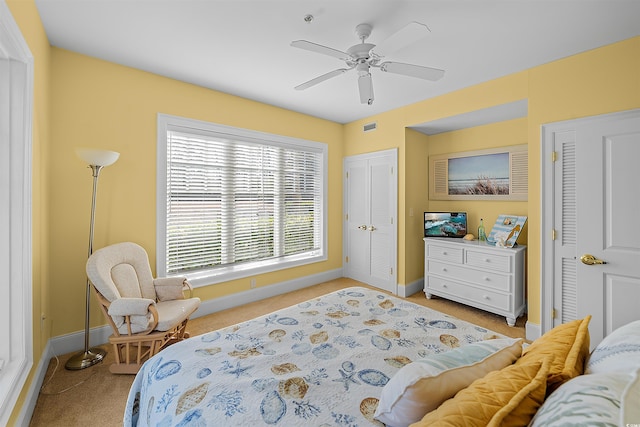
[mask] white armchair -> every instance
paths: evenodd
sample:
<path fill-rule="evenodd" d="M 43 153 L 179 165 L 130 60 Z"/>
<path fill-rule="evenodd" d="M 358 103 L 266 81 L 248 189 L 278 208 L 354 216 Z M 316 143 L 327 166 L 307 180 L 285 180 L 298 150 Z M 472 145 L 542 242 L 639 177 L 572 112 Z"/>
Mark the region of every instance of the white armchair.
<path fill-rule="evenodd" d="M 111 373 L 135 374 L 145 360 L 159 352 L 163 348 L 172 343 L 189 337 L 186 328 L 189 317 L 200 306 L 200 299 L 192 296 L 192 289 L 185 277 L 153 278 L 146 251 L 138 245 L 129 241 L 108 246 L 94 252 L 88 259 L 86 268 L 88 277 L 95 289 L 102 309 L 113 330 L 113 334 L 109 338 L 109 342 L 113 345 L 116 361 L 110 368 Z M 190 292 L 188 299 L 183 295 L 186 291 Z"/>

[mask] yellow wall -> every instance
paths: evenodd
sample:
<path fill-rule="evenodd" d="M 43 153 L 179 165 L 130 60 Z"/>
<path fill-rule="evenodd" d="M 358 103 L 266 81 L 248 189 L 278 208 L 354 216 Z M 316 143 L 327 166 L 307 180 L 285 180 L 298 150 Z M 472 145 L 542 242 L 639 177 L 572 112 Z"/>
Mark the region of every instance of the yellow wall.
<path fill-rule="evenodd" d="M 426 135 L 410 129 L 406 129 L 405 149 L 407 154 L 404 163 L 405 167 L 399 171 L 404 177 L 405 187 L 404 198 L 406 207 L 404 211 L 404 218 L 405 234 L 403 251 L 404 257 L 398 259 L 403 261 L 404 277 L 403 284 L 410 284 L 422 278 L 424 274 L 423 212 L 428 210 L 428 194 L 423 186 L 428 182 L 428 147 Z"/>
<path fill-rule="evenodd" d="M 32 1 L 7 0 L 7 4 L 27 43 L 34 59 L 34 95 L 32 149 L 32 244 L 33 252 L 32 256 L 33 338 L 33 366 L 27 382 L 20 395 L 9 420 L 9 425 L 13 425 L 25 400 L 26 393 L 35 373 L 35 368 L 40 362 L 48 340 L 52 337 L 49 319 L 41 327 L 40 314 L 49 312 L 49 297 L 51 293 L 49 277 L 49 253 L 48 249 L 49 235 L 49 192 L 48 179 L 50 167 L 49 161 L 50 145 L 50 47 L 35 5 Z"/>
<path fill-rule="evenodd" d="M 56 201 L 51 207 L 52 242 L 51 264 L 53 335 L 62 335 L 82 329 L 84 316 L 82 312 L 91 189 L 91 173 L 73 151 L 78 147 L 92 147 L 110 149 L 121 153 L 119 161 L 101 171 L 97 202 L 94 247 L 99 248 L 112 243 L 129 240 L 137 242 L 147 249 L 153 266 L 155 258 L 156 228 L 156 124 L 158 112 L 271 133 L 328 143 L 329 148 L 329 176 L 328 261 L 257 276 L 258 287 L 341 268 L 342 140 L 342 125 L 195 86 L 56 48 L 52 48 L 52 97 L 55 101 L 52 124 L 52 140 L 56 148 L 51 157 L 52 200 Z M 195 294 L 205 300 L 250 289 L 250 278 L 197 288 Z M 92 325 L 102 325 L 104 321 L 96 306 L 92 309 Z"/>
<path fill-rule="evenodd" d="M 399 146 L 399 172 L 398 281 L 400 285 L 409 284 L 421 276 L 422 262 L 413 251 L 423 252 L 422 243 L 416 236 L 416 206 L 422 204 L 430 209 L 465 210 L 470 213 L 470 228 L 475 230 L 481 216 L 487 219 L 486 225 L 490 228 L 498 214 L 507 213 L 528 215 L 527 226 L 518 241 L 527 245 L 528 321 L 540 325 L 540 262 L 541 258 L 540 229 L 540 127 L 546 123 L 631 109 L 640 107 L 640 36 L 527 70 L 345 125 L 345 156 Z M 420 193 L 427 194 L 426 171 L 420 169 L 430 154 L 475 150 L 528 143 L 529 194 L 527 202 L 458 202 L 424 201 Z M 528 117 L 432 136 L 422 136 L 403 131 L 409 126 L 528 98 Z M 379 131 L 362 133 L 362 125 L 372 121 L 377 121 Z M 410 207 L 414 209 L 414 217 L 409 216 Z M 427 148 L 420 147 L 420 139 Z"/>

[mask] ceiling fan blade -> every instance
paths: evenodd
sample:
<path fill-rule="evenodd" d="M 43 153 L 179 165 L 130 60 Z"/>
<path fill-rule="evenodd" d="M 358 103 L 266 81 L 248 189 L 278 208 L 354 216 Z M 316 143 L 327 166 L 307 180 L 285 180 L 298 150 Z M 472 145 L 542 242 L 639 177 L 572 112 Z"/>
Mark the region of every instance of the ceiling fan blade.
<path fill-rule="evenodd" d="M 291 42 L 291 46 L 310 51 L 334 57 L 343 60 L 347 60 L 351 57 L 347 53 L 328 47 L 314 43 L 304 40 L 299 40 Z"/>
<path fill-rule="evenodd" d="M 315 85 L 344 73 L 350 69 L 337 69 L 330 72 L 317 77 L 299 85 L 294 88 L 297 90 L 304 90 Z"/>
<path fill-rule="evenodd" d="M 367 73 L 359 76 L 358 83 L 361 104 L 365 104 L 372 105 L 374 100 L 374 96 L 372 82 L 371 73 Z"/>
<path fill-rule="evenodd" d="M 379 57 L 383 57 L 396 51 L 427 36 L 430 32 L 429 28 L 425 25 L 417 22 L 411 22 L 383 41 L 372 49 L 372 53 Z"/>
<path fill-rule="evenodd" d="M 381 71 L 429 80 L 434 81 L 438 80 L 444 76 L 444 70 L 416 65 L 394 62 L 383 62 L 379 67 Z"/>

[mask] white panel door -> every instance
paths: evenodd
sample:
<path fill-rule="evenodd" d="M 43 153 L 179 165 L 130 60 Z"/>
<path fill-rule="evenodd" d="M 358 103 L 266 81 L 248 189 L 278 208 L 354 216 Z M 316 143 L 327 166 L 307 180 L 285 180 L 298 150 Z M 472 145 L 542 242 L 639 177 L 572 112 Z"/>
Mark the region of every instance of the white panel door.
<path fill-rule="evenodd" d="M 553 245 L 542 244 L 544 248 L 553 250 L 552 275 L 544 275 L 552 279 L 543 288 L 543 296 L 551 285 L 552 309 L 543 307 L 543 321 L 546 310 L 548 315 L 557 314 L 550 324 L 552 326 L 591 314 L 592 318 L 589 328 L 592 348 L 614 329 L 640 317 L 637 307 L 640 300 L 640 230 L 635 223 L 640 207 L 640 167 L 636 164 L 640 156 L 640 110 L 551 125 L 555 130 L 546 133 L 545 138 L 553 147 L 556 159 L 553 170 L 553 228 L 557 233 Z"/>
<path fill-rule="evenodd" d="M 345 159 L 344 166 L 344 206 L 345 210 L 344 233 L 344 275 L 396 294 L 396 262 L 397 231 L 396 226 L 397 204 L 397 150 L 387 150 L 386 151 L 354 156 Z"/>
<path fill-rule="evenodd" d="M 640 168 L 638 164 L 640 157 L 640 115 L 622 118 L 616 117 L 604 122 L 596 121 L 576 128 L 576 157 L 580 160 L 576 163 L 577 225 L 578 242 L 577 249 L 578 317 L 591 313 L 593 317 L 589 328 L 593 345 L 597 343 L 614 329 L 633 320 L 640 319 L 638 307 L 640 300 L 640 229 L 637 225 L 637 216 L 640 211 Z M 593 264 L 601 260 L 607 264 Z M 591 256 L 595 259 L 584 259 Z"/>
<path fill-rule="evenodd" d="M 368 283 L 368 279 L 370 271 L 370 240 L 371 234 L 366 230 L 370 224 L 369 206 L 370 184 L 368 177 L 368 161 L 346 161 L 345 166 L 345 190 L 346 196 L 344 205 L 346 214 L 345 229 L 346 240 L 345 244 L 344 261 L 345 276 Z"/>

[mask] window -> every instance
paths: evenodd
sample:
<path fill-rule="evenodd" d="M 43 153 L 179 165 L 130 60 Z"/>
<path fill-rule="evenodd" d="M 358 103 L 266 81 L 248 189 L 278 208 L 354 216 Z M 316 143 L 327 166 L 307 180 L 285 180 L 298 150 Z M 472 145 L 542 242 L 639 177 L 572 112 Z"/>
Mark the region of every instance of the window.
<path fill-rule="evenodd" d="M 157 265 L 158 275 L 182 275 L 188 277 L 194 286 L 204 285 L 325 260 L 326 229 L 325 225 L 327 144 L 295 139 L 160 114 L 158 118 L 158 220 Z"/>
<path fill-rule="evenodd" d="M 0 141 L 0 198 L 3 202 L 0 206 L 0 292 L 0 324 L 0 396 L 0 425 L 7 425 L 18 398 L 26 383 L 33 365 L 33 352 L 32 243 L 32 122 L 33 102 L 33 58 L 26 43 L 5 2 L 0 2 L 0 97 L 0 127 L 2 134 Z M 18 417 L 17 424 L 22 425 L 25 412 L 24 408 Z"/>

